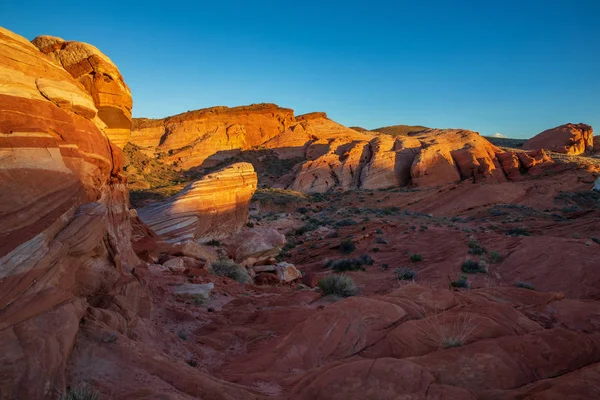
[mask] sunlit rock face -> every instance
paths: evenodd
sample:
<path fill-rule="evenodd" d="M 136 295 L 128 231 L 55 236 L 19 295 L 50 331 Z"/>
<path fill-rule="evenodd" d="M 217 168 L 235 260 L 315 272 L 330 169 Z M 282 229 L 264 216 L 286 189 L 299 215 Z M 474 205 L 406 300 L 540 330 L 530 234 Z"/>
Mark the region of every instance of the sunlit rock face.
<path fill-rule="evenodd" d="M 191 183 L 178 194 L 162 202 L 154 203 L 137 210 L 138 214 L 142 221 L 152 228 L 160 237 L 169 242 L 183 242 L 187 240 L 219 238 L 226 236 L 239 230 L 247 221 L 249 213 L 249 203 L 257 187 L 257 176 L 251 164 L 247 163 L 237 163 L 210 174 L 197 181 Z"/>
<path fill-rule="evenodd" d="M 475 182 L 502 182 L 521 179 L 521 171 L 525 171 L 534 166 L 539 166 L 543 162 L 527 163 L 528 155 L 524 153 L 518 157 L 513 153 L 503 151 L 475 132 L 455 129 L 428 129 L 414 135 L 394 137 L 386 135 L 377 136 L 367 141 L 340 138 L 330 141 L 321 155 L 307 161 L 296 168 L 294 180 L 288 187 L 294 190 L 306 192 L 324 192 L 335 189 L 380 189 L 392 187 L 410 186 L 417 187 L 438 186 L 468 180 Z M 552 161 L 546 157 L 543 161 L 547 163 Z"/>
<path fill-rule="evenodd" d="M 121 276 L 135 266 L 139 261 L 131 248 L 128 191 L 121 170 L 121 152 L 94 123 L 99 113 L 92 95 L 86 91 L 84 85 L 58 64 L 54 62 L 24 38 L 0 27 L 0 182 L 2 189 L 0 196 L 0 351 L 3 355 L 0 371 L 1 397 L 30 399 L 47 398 L 58 388 L 64 388 L 64 369 L 75 340 L 80 320 L 86 309 L 85 297 L 95 294 L 101 287 L 108 291 Z"/>
<path fill-rule="evenodd" d="M 594 151 L 593 130 L 591 126 L 582 123 L 578 124 L 569 123 L 542 132 L 525 142 L 521 148 L 531 150 L 546 149 L 552 151 L 573 155 L 577 155 Z"/>
<path fill-rule="evenodd" d="M 90 94 L 97 109 L 97 117 L 94 121 L 99 128 L 103 130 L 114 144 L 121 148 L 128 142 L 131 134 L 132 102 L 131 93 L 116 65 L 104 54 L 90 44 L 73 41 L 66 41 L 60 38 L 51 36 L 38 36 L 32 42 L 39 50 L 48 55 L 53 62 L 63 68 L 82 84 L 86 91 Z"/>

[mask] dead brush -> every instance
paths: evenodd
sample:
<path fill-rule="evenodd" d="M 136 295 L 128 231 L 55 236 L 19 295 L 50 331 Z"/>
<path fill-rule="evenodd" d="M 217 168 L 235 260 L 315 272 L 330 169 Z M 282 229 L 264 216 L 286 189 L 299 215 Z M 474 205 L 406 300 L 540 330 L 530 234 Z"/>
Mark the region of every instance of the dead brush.
<path fill-rule="evenodd" d="M 473 338 L 474 332 L 479 328 L 479 324 L 475 321 L 473 317 L 467 313 L 462 313 L 457 316 L 452 323 L 448 323 L 449 318 L 444 310 L 443 312 L 426 318 L 427 324 L 427 328 L 420 328 L 424 336 L 429 343 L 438 348 L 446 348 L 460 347 L 466 344 L 469 340 Z"/>

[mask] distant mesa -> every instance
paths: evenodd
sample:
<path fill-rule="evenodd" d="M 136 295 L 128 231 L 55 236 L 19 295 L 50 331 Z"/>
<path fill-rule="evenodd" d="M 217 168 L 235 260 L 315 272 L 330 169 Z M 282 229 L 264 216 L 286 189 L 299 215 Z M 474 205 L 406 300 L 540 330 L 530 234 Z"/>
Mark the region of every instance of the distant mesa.
<path fill-rule="evenodd" d="M 533 137 L 523 144 L 522 148 L 528 150 L 546 149 L 552 151 L 572 155 L 578 155 L 586 153 L 590 153 L 594 151 L 593 130 L 591 126 L 581 123 L 577 124 L 569 123 L 546 130 Z"/>

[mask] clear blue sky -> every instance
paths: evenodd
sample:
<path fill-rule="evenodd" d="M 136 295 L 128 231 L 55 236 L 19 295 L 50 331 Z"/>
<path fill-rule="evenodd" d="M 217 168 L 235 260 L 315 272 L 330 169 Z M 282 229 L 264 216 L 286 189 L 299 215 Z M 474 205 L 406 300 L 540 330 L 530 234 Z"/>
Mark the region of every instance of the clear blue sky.
<path fill-rule="evenodd" d="M 189 1 L 27 1 L 0 0 L 0 25 L 31 39 L 42 33 L 95 44 L 117 64 L 134 95 L 134 116 L 160 117 L 215 105 L 234 106 L 268 101 L 295 109 L 297 114 L 321 110 L 340 123 L 371 128 L 396 124 L 421 124 L 434 127 L 461 127 L 487 134 L 501 133 L 513 137 L 529 137 L 549 127 L 568 122 L 586 122 L 600 130 L 600 0 L 577 0 L 377 1 Z"/>

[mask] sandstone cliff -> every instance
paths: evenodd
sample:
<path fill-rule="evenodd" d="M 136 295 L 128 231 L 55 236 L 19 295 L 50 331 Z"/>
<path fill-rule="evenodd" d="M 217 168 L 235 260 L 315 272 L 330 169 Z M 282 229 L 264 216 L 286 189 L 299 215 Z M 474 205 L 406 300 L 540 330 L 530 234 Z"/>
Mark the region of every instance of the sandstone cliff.
<path fill-rule="evenodd" d="M 80 320 L 86 311 L 86 297 L 94 295 L 102 288 L 111 288 L 139 262 L 131 247 L 127 188 L 121 170 L 121 153 L 94 124 L 97 111 L 93 98 L 80 83 L 61 67 L 51 61 L 26 39 L 0 28 L 0 181 L 2 185 L 0 221 L 0 346 L 4 361 L 0 367 L 0 385 L 3 398 L 46 398 L 57 387 L 64 387 L 64 369 L 74 344 Z"/>
<path fill-rule="evenodd" d="M 182 242 L 188 240 L 221 238 L 236 232 L 247 222 L 249 210 L 249 203 L 257 186 L 257 177 L 251 164 L 245 163 L 237 163 L 208 175 L 197 181 L 191 183 L 183 190 L 175 196 L 162 202 L 157 202 L 137 210 L 142 221 L 152 228 L 160 237 L 169 242 Z"/>
<path fill-rule="evenodd" d="M 295 160 L 296 164 L 290 173 L 277 176 L 260 176 L 270 182 L 275 181 L 276 186 L 304 192 L 324 192 L 334 189 L 377 189 L 406 186 L 418 187 L 443 185 L 468 179 L 474 182 L 499 182 L 522 179 L 528 168 L 515 153 L 503 151 L 475 132 L 455 129 L 430 129 L 422 127 L 396 127 L 382 128 L 383 133 L 348 128 L 329 119 L 325 113 L 317 112 L 295 117 L 292 110 L 280 108 L 270 103 L 236 108 L 218 107 L 190 112 L 160 120 L 135 119 L 131 142 L 147 155 L 177 170 L 202 169 L 221 163 L 242 161 L 244 153 L 269 151 L 280 160 Z M 260 165 L 265 156 L 258 156 L 253 162 L 256 170 L 265 170 Z"/>
<path fill-rule="evenodd" d="M 63 68 L 82 84 L 86 91 L 91 95 L 98 110 L 98 118 L 94 120 L 97 126 L 104 131 L 112 142 L 121 148 L 128 142 L 131 132 L 131 123 L 132 97 L 129 89 L 116 65 L 105 55 L 92 45 L 74 41 L 66 41 L 58 37 L 46 36 L 38 36 L 32 42 L 41 51 L 49 56 L 54 63 Z"/>

